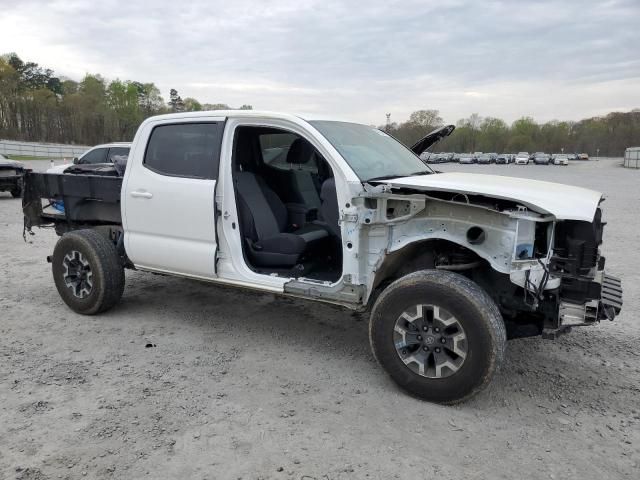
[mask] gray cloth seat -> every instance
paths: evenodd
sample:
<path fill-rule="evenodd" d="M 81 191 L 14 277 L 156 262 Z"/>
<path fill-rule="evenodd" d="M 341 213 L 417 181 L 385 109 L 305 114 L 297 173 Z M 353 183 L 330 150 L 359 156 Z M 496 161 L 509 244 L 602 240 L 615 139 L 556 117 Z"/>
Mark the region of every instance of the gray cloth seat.
<path fill-rule="evenodd" d="M 288 219 L 287 208 L 274 191 L 269 188 L 262 180 L 254 174 L 249 172 L 236 172 L 235 181 L 238 203 L 238 212 L 241 228 L 248 254 L 253 265 L 259 267 L 292 267 L 299 263 L 301 257 L 329 236 L 327 230 L 320 225 L 308 224 L 294 230 Z"/>
<path fill-rule="evenodd" d="M 301 138 L 297 138 L 292 143 L 288 151 L 286 161 L 291 167 L 289 171 L 287 180 L 288 184 L 290 201 L 305 205 L 309 209 L 320 209 L 321 201 L 318 191 L 318 187 L 314 181 L 313 174 L 305 167 L 316 155 L 314 147 L 305 139 Z"/>

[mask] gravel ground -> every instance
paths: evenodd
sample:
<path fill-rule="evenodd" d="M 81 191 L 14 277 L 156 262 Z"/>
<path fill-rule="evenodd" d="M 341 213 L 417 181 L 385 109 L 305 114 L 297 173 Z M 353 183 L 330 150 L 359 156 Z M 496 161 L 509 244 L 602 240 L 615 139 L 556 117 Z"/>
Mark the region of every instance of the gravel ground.
<path fill-rule="evenodd" d="M 592 479 L 640 478 L 640 330 L 635 317 L 639 307 L 638 201 L 640 196 L 640 172 L 619 168 L 619 159 L 558 166 L 437 166 L 441 170 L 464 170 L 545 179 L 593 188 L 607 193 L 604 253 L 609 271 L 624 278 L 625 308 L 617 321 L 578 330 L 553 342 L 535 338 L 510 341 L 504 366 L 485 393 L 465 404 L 447 408 L 419 401 L 400 392 L 376 364 L 369 350 L 366 321 L 329 306 L 137 272 L 127 272 L 127 286 L 121 304 L 98 318 L 73 314 L 57 295 L 46 259 L 57 239 L 51 230 L 38 230 L 29 245 L 22 241 L 20 202 L 0 193 L 0 470 L 0 479 L 90 478 L 305 479 L 471 478 Z"/>

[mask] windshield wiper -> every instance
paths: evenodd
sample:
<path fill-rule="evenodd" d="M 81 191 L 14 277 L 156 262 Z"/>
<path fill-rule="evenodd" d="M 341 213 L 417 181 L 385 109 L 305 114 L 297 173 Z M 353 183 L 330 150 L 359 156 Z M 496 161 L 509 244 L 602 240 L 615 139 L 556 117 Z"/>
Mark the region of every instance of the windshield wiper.
<path fill-rule="evenodd" d="M 412 176 L 429 175 L 435 173 L 433 170 L 423 170 L 421 171 L 420 171 L 412 173 L 409 175 L 407 176 Z"/>
<path fill-rule="evenodd" d="M 394 175 L 386 175 L 375 177 L 370 178 L 364 181 L 366 182 L 373 181 L 387 180 L 387 179 L 407 177 L 413 176 L 428 175 L 432 174 L 437 172 L 430 169 L 428 170 L 423 170 L 404 175 L 392 174 Z"/>
<path fill-rule="evenodd" d="M 375 181 L 384 180 L 395 178 L 399 178 L 403 176 L 404 175 L 391 174 L 393 175 L 386 175 L 369 178 L 370 179 L 365 180 L 365 182 Z"/>

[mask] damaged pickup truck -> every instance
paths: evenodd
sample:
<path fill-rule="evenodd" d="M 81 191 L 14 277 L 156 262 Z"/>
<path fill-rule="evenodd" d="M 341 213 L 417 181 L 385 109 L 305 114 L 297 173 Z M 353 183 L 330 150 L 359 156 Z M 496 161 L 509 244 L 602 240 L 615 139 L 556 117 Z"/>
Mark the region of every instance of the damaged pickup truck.
<path fill-rule="evenodd" d="M 370 314 L 370 341 L 375 357 L 396 383 L 412 394 L 434 402 L 453 403 L 467 399 L 487 385 L 502 362 L 507 338 L 537 335 L 552 338 L 575 327 L 613 319 L 622 309 L 621 281 L 605 273 L 605 259 L 600 253 L 603 231 L 600 193 L 565 185 L 488 175 L 434 172 L 416 156 L 455 129 L 450 125 L 432 132 L 410 150 L 380 130 L 360 124 L 254 111 L 220 111 L 173 114 L 146 119 L 136 134 L 125 169 L 117 170 L 111 165 L 85 172 L 54 174 L 27 173 L 24 180 L 23 208 L 27 233 L 34 227 L 53 226 L 60 237 L 50 258 L 56 290 L 72 311 L 92 315 L 111 309 L 123 295 L 126 268 L 185 277 L 336 304 Z M 49 207 L 51 201 L 64 203 L 64 212 Z"/>

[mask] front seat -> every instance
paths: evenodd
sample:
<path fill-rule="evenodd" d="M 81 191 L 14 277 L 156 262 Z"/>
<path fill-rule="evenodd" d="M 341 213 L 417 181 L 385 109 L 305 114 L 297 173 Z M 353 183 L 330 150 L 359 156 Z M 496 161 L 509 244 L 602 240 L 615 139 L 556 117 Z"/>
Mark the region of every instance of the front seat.
<path fill-rule="evenodd" d="M 328 232 L 319 225 L 308 224 L 299 229 L 293 229 L 289 223 L 287 209 L 275 192 L 268 187 L 261 179 L 251 172 L 237 172 L 235 180 L 238 203 L 238 213 L 242 232 L 251 262 L 255 267 L 292 267 L 299 263 L 302 255 L 318 246 L 328 236 Z"/>
<path fill-rule="evenodd" d="M 290 167 L 288 180 L 290 189 L 289 193 L 289 197 L 292 202 L 303 204 L 309 209 L 319 209 L 321 204 L 321 200 L 318 194 L 318 187 L 315 183 L 311 172 L 303 169 L 303 166 L 310 162 L 315 156 L 315 149 L 305 138 L 297 138 L 291 144 L 287 154 L 286 160 Z"/>

